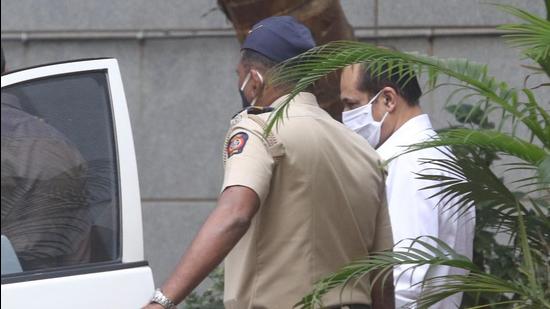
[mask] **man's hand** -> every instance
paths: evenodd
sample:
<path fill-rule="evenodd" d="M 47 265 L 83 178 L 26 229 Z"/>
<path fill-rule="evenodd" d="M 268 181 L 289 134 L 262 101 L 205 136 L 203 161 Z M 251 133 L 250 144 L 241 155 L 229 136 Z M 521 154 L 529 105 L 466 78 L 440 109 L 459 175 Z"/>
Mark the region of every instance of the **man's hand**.
<path fill-rule="evenodd" d="M 261 204 L 258 196 L 251 188 L 240 186 L 234 186 L 226 189 L 221 195 L 218 201 L 218 207 L 212 212 L 203 225 L 185 254 L 181 259 L 176 269 L 162 287 L 164 295 L 178 304 L 221 262 L 247 231 L 252 219 Z M 144 307 L 150 309 L 163 309 L 157 304 Z"/>

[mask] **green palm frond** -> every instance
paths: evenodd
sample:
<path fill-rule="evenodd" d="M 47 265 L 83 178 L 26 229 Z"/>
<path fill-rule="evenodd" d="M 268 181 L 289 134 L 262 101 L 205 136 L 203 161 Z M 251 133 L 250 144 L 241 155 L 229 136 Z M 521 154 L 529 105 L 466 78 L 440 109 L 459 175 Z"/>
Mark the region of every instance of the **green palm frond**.
<path fill-rule="evenodd" d="M 491 111 L 491 107 L 484 102 L 478 101 L 477 104 L 471 104 L 468 102 L 461 102 L 457 104 L 448 104 L 445 108 L 448 112 L 452 114 L 458 122 L 464 125 L 475 126 L 484 129 L 492 129 L 495 127 L 494 123 L 490 122 L 488 118 Z M 452 98 L 449 95 L 448 102 L 453 102 Z"/>
<path fill-rule="evenodd" d="M 520 296 L 513 299 L 500 302 L 500 305 L 509 304 L 514 304 L 514 308 L 530 308 L 542 306 L 548 308 L 549 304 L 544 297 L 544 292 L 539 290 L 534 291 L 520 282 L 515 282 L 507 281 L 492 275 L 478 272 L 473 272 L 468 275 L 463 276 L 459 275 L 455 275 L 425 279 L 424 285 L 426 286 L 425 292 L 416 302 L 412 303 L 419 308 L 426 308 L 437 303 L 447 297 L 460 292 L 471 293 L 511 294 Z M 497 304 L 491 304 L 489 305 L 477 306 L 473 308 L 480 308 L 493 306 Z"/>
<path fill-rule="evenodd" d="M 414 240 L 415 248 L 398 249 L 392 252 L 382 252 L 373 254 L 367 259 L 357 261 L 344 267 L 337 272 L 315 284 L 313 291 L 302 299 L 295 307 L 305 309 L 322 307 L 322 298 L 329 291 L 338 287 L 342 288 L 370 274 L 372 281 L 381 280 L 383 284 L 394 267 L 401 265 L 413 265 L 410 270 L 425 265 L 432 267 L 441 266 L 449 266 L 464 269 L 471 272 L 467 275 L 456 275 L 428 278 L 422 282 L 415 284 L 421 284 L 424 291 L 418 299 L 409 305 L 421 308 L 426 308 L 453 294 L 462 292 L 471 293 L 478 293 L 511 294 L 517 296 L 513 299 L 508 300 L 502 303 L 525 305 L 535 305 L 549 306 L 545 296 L 545 291 L 539 288 L 533 289 L 526 285 L 523 281 L 511 282 L 489 274 L 483 273 L 468 258 L 457 253 L 445 243 L 436 238 L 430 237 L 422 237 Z"/>
<path fill-rule="evenodd" d="M 435 189 L 440 189 L 429 198 L 440 197 L 440 202 L 438 205 L 442 210 L 449 211 L 453 208 L 453 216 L 464 214 L 469 208 L 475 206 L 480 209 L 493 210 L 495 217 L 499 219 L 496 224 L 500 225 L 504 223 L 508 224 L 510 229 L 514 227 L 517 215 L 515 206 L 516 198 L 499 180 L 488 167 L 484 168 L 479 168 L 476 161 L 469 158 L 462 158 L 460 159 L 436 159 L 438 160 L 428 159 L 422 160 L 422 164 L 429 164 L 423 172 L 418 174 L 417 179 L 430 181 L 435 184 L 422 188 L 422 190 Z"/>
<path fill-rule="evenodd" d="M 547 189 L 550 190 L 550 155 L 546 155 L 544 159 L 541 160 L 537 167 L 537 175 L 541 184 L 546 186 Z"/>
<path fill-rule="evenodd" d="M 525 55 L 539 63 L 548 74 L 550 74 L 550 21 L 547 20 L 523 10 L 507 5 L 496 5 L 502 10 L 521 19 L 525 23 L 517 24 L 509 24 L 503 25 L 498 28 L 507 32 L 503 37 L 507 39 L 514 46 L 522 48 Z"/>
<path fill-rule="evenodd" d="M 289 104 L 295 95 L 306 90 L 317 81 L 330 73 L 356 63 L 362 63 L 375 75 L 386 73 L 395 74 L 403 79 L 410 79 L 414 74 L 427 76 L 429 86 L 433 88 L 449 83 L 439 81 L 442 75 L 457 81 L 454 85 L 467 90 L 466 96 L 488 101 L 505 113 L 504 119 L 510 119 L 515 127 L 517 122 L 523 123 L 541 141 L 547 140 L 541 121 L 543 117 L 535 110 L 518 99 L 520 93 L 506 83 L 498 80 L 488 74 L 487 66 L 475 63 L 462 59 L 442 59 L 380 48 L 370 44 L 358 42 L 337 41 L 315 48 L 276 67 L 270 73 L 270 82 L 275 85 L 290 84 L 295 85 L 289 96 L 272 116 L 266 132 L 268 132 L 282 119 Z"/>
<path fill-rule="evenodd" d="M 373 285 L 375 280 L 381 280 L 383 284 L 388 277 L 387 274 L 392 272 L 394 266 L 403 265 L 413 265 L 410 269 L 425 265 L 436 266 L 449 266 L 468 270 L 469 271 L 478 271 L 477 266 L 471 262 L 468 258 L 458 253 L 442 241 L 433 237 L 425 236 L 410 240 L 416 246 L 408 248 L 399 248 L 400 243 L 396 244 L 396 250 L 391 252 L 387 251 L 372 254 L 369 258 L 357 261 L 344 267 L 336 273 L 316 283 L 313 291 L 302 299 L 296 306 L 300 308 L 315 308 L 322 304 L 322 297 L 329 291 L 339 286 L 345 286 L 353 281 L 358 280 L 365 276 L 374 272 L 380 273 L 375 278 L 371 278 Z"/>
<path fill-rule="evenodd" d="M 413 145 L 405 153 L 422 149 L 437 147 L 448 146 L 480 147 L 519 158 L 534 166 L 540 164 L 548 154 L 544 149 L 540 147 L 513 136 L 493 130 L 479 130 L 463 128 L 457 128 L 440 131 L 437 137 L 431 140 L 421 143 Z"/>
<path fill-rule="evenodd" d="M 513 238 L 517 237 L 517 227 L 520 216 L 526 220 L 530 228 L 526 230 L 526 237 L 532 249 L 548 252 L 547 242 L 541 240 L 550 233 L 550 223 L 548 219 L 548 208 L 538 207 L 539 212 L 535 213 L 532 209 L 532 203 L 536 202 L 542 205 L 538 199 L 523 199 L 521 195 L 511 191 L 494 173 L 489 166 L 484 164 L 483 159 L 474 155 L 466 156 L 449 156 L 445 159 L 421 159 L 421 164 L 426 168 L 417 177 L 418 179 L 432 182 L 433 184 L 421 190 L 438 189 L 430 198 L 437 197 L 440 201 L 437 206 L 444 211 L 453 211 L 452 216 L 459 216 L 465 214 L 468 209 L 475 206 L 478 214 L 482 212 L 485 217 L 490 217 L 492 220 L 483 220 L 483 227 L 478 224 L 478 228 L 490 228 L 508 235 Z"/>
<path fill-rule="evenodd" d="M 540 124 L 542 129 L 542 135 L 543 139 L 541 140 L 542 144 L 548 149 L 550 149 L 550 116 L 547 109 L 546 111 L 543 105 L 539 105 L 532 90 L 528 89 L 522 89 L 527 99 L 526 108 L 532 121 L 536 121 L 539 114 L 541 118 Z M 533 142 L 532 138 L 530 142 Z"/>
<path fill-rule="evenodd" d="M 427 189 L 440 189 L 431 197 L 438 197 L 442 202 L 438 206 L 447 211 L 454 211 L 460 216 L 473 206 L 484 221 L 476 227 L 478 232 L 494 235 L 495 231 L 510 237 L 509 244 L 499 244 L 492 238 L 496 246 L 484 251 L 489 259 L 498 259 L 499 254 L 505 254 L 507 266 L 513 265 L 512 269 L 502 277 L 503 272 L 494 269 L 498 263 L 481 264 L 483 269 L 478 271 L 473 263 L 451 254 L 433 239 L 418 239 L 424 249 L 412 248 L 407 251 L 377 253 L 346 267 L 316 284 L 314 291 L 303 299 L 299 305 L 303 308 L 312 308 L 321 302 L 322 295 L 340 285 L 345 285 L 366 275 L 375 275 L 371 280 L 385 280 L 394 265 L 411 264 L 415 267 L 423 265 L 447 265 L 471 270 L 469 276 L 450 276 L 425 280 L 422 284 L 430 289 L 416 301 L 422 309 L 456 292 L 468 292 L 474 294 L 500 294 L 490 299 L 515 308 L 532 307 L 550 308 L 550 262 L 550 219 L 550 117 L 548 109 L 537 101 L 534 90 L 546 84 L 530 89 L 523 87 L 517 89 L 489 75 L 487 66 L 462 59 L 443 59 L 380 48 L 366 43 L 341 41 L 319 46 L 274 68 L 270 73 L 269 82 L 276 86 L 281 85 L 294 87 L 284 102 L 271 116 L 267 134 L 283 119 L 293 97 L 329 74 L 352 64 L 360 63 L 374 75 L 396 75 L 406 83 L 415 75 L 426 77 L 428 91 L 449 86 L 453 89 L 446 102 L 448 110 L 454 114 L 459 122 L 472 128 L 452 128 L 441 132 L 438 138 L 410 147 L 405 153 L 431 147 L 449 147 L 456 151 L 445 159 L 426 158 L 423 162 L 425 169 L 417 175 L 419 179 L 433 182 Z M 503 5 L 497 5 L 503 10 L 520 18 L 523 23 L 502 26 L 506 37 L 513 45 L 523 49 L 523 53 L 539 63 L 544 71 L 550 76 L 550 22 L 525 11 Z M 500 155 L 515 159 L 506 170 L 506 177 L 498 177 L 490 166 Z M 526 139 L 515 132 L 526 128 L 529 134 Z M 499 121 L 496 125 L 488 120 L 499 115 Z M 544 1 L 550 13 L 550 0 Z"/>

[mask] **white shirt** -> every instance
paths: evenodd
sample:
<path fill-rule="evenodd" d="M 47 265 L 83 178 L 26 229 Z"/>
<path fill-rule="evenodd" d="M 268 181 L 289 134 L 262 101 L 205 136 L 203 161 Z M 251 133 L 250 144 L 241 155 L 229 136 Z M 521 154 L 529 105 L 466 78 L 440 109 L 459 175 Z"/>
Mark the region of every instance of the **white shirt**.
<path fill-rule="evenodd" d="M 387 198 L 394 241 L 396 243 L 402 240 L 428 235 L 439 238 L 458 252 L 470 258 L 472 257 L 475 220 L 475 211 L 472 207 L 467 214 L 460 216 L 453 215 L 453 209 L 447 210 L 437 206 L 442 197 L 428 198 L 442 189 L 440 188 L 425 190 L 420 190 L 435 183 L 431 181 L 417 179 L 416 173 L 433 174 L 445 172 L 426 171 L 431 166 L 420 164 L 422 159 L 447 159 L 442 151 L 449 153 L 447 148 L 430 148 L 402 155 L 391 161 L 388 166 L 388 176 L 386 181 L 387 191 Z M 423 114 L 409 120 L 388 138 L 377 150 L 383 160 L 387 160 L 403 152 L 410 145 L 425 141 L 437 135 L 427 115 Z M 425 278 L 429 268 L 428 265 L 404 272 L 411 265 L 405 265 L 394 268 L 396 307 L 400 308 L 404 305 L 418 298 L 422 288 L 421 284 L 411 287 L 415 283 L 420 282 Z M 457 308 L 461 302 L 462 294 L 456 294 L 438 303 L 429 308 Z M 463 270 L 442 266 L 430 269 L 430 277 L 452 274 L 466 274 Z M 399 247 L 408 247 L 410 242 L 402 242 Z"/>

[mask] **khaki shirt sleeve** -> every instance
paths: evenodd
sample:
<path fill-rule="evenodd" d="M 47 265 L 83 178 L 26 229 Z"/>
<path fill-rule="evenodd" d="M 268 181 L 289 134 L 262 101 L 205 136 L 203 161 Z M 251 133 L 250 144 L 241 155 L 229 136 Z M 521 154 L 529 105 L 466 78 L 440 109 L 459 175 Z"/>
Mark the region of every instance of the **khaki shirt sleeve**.
<path fill-rule="evenodd" d="M 383 178 L 381 189 L 379 193 L 380 197 L 380 201 L 382 201 L 377 213 L 375 235 L 374 244 L 371 252 L 379 252 L 385 250 L 391 249 L 394 245 L 393 240 L 391 223 L 388 209 L 386 192 L 385 188 L 386 172 L 382 170 Z"/>
<path fill-rule="evenodd" d="M 224 180 L 222 188 L 222 192 L 227 188 L 233 186 L 243 186 L 252 189 L 258 196 L 261 202 L 264 202 L 269 192 L 274 162 L 273 158 L 267 148 L 267 143 L 259 126 L 249 119 L 244 119 L 238 124 L 231 128 L 229 132 L 227 141 L 224 147 L 224 154 L 226 158 Z"/>

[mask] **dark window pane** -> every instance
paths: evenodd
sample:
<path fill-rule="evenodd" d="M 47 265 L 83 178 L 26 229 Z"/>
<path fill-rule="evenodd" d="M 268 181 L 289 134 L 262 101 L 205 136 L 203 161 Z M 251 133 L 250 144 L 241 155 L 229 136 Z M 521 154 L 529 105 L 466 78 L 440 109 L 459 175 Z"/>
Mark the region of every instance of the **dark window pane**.
<path fill-rule="evenodd" d="M 27 82 L 2 88 L 2 100 L 1 183 L 2 187 L 1 224 L 2 234 L 9 238 L 24 271 L 58 267 L 113 260 L 117 259 L 119 254 L 119 201 L 117 167 L 109 91 L 106 73 L 98 71 L 51 77 Z"/>

